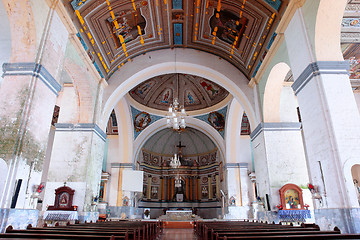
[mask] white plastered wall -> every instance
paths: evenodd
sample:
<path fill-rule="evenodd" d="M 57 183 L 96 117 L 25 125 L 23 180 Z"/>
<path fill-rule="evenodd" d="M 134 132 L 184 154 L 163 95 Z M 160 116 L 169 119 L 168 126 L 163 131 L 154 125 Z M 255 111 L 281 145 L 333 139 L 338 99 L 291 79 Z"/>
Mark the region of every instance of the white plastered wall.
<path fill-rule="evenodd" d="M 6 9 L 3 2 L 0 2 L 0 29 L 2 29 L 2 33 L 0 36 L 0 53 L 1 51 L 0 58 L 0 66 L 2 66 L 4 62 L 9 62 L 10 57 L 11 53 L 11 35 L 9 22 L 7 12 L 6 14 Z M 2 77 L 0 77 L 0 85 L 1 87 Z"/>

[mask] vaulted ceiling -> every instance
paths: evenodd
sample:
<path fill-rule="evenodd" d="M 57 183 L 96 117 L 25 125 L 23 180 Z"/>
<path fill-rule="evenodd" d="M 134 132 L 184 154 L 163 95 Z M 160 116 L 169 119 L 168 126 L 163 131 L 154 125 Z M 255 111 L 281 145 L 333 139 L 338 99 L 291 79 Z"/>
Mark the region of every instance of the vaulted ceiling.
<path fill-rule="evenodd" d="M 180 104 L 188 111 L 197 110 L 210 107 L 224 100 L 229 94 L 225 89 L 210 81 L 199 77 L 186 74 L 168 74 L 155 77 L 138 85 L 129 92 L 129 95 L 135 100 L 141 104 L 146 106 L 160 110 L 168 110 L 170 103 L 172 103 L 175 97 L 177 98 Z"/>
<path fill-rule="evenodd" d="M 250 79 L 254 74 L 264 58 L 275 36 L 274 31 L 280 19 L 288 4 L 288 0 L 156 0 L 62 0 L 79 31 L 79 36 L 88 52 L 89 56 L 94 62 L 100 72 L 107 79 L 117 70 L 136 56 L 147 52 L 165 48 L 191 48 L 211 53 L 225 59 L 239 69 Z"/>

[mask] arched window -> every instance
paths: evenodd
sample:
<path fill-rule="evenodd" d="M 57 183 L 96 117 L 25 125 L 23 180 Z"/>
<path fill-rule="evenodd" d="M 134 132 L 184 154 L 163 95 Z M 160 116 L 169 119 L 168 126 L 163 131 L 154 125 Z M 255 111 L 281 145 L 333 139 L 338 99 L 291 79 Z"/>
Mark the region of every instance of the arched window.
<path fill-rule="evenodd" d="M 106 130 L 107 135 L 118 135 L 118 129 L 116 115 L 114 111 L 115 110 L 113 110 L 109 118 Z"/>

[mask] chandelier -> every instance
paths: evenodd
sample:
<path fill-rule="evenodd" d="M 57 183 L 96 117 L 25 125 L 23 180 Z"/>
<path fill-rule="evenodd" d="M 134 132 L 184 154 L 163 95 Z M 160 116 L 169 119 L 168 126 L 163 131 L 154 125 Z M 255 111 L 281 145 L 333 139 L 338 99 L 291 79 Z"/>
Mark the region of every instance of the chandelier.
<path fill-rule="evenodd" d="M 183 129 L 186 127 L 185 120 L 186 113 L 184 107 L 179 105 L 178 99 L 174 97 L 173 104 L 170 105 L 169 110 L 167 116 L 167 125 L 168 127 L 172 127 L 174 130 L 178 130 Z"/>
<path fill-rule="evenodd" d="M 176 153 L 175 155 L 174 153 L 174 157 L 172 159 L 171 157 L 170 166 L 173 168 L 179 168 L 181 165 L 179 158 Z"/>
<path fill-rule="evenodd" d="M 180 167 L 181 165 L 179 158 L 180 157 L 176 154 L 175 153 L 173 158 L 171 158 L 170 165 L 171 167 L 176 169 Z M 176 177 L 175 178 L 175 187 L 179 188 L 180 186 L 181 188 L 181 180 L 179 174 L 179 172 L 178 172 Z"/>
<path fill-rule="evenodd" d="M 181 180 L 179 176 L 176 176 L 175 179 L 175 187 L 179 188 L 183 185 L 181 185 Z"/>

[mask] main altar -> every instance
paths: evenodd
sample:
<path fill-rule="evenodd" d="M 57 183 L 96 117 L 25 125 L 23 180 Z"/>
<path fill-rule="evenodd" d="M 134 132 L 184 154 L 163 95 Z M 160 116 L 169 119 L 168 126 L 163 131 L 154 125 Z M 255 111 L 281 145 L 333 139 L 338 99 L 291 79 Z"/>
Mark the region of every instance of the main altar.
<path fill-rule="evenodd" d="M 191 210 L 167 210 L 166 213 L 166 220 L 169 221 L 185 221 L 192 220 L 192 215 L 193 215 Z"/>

